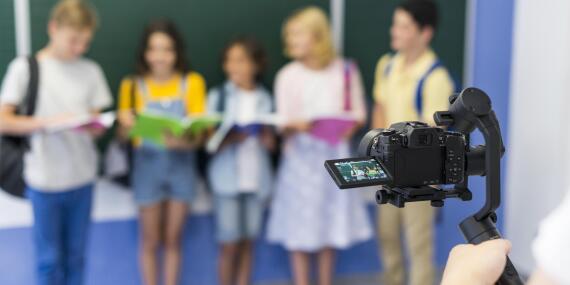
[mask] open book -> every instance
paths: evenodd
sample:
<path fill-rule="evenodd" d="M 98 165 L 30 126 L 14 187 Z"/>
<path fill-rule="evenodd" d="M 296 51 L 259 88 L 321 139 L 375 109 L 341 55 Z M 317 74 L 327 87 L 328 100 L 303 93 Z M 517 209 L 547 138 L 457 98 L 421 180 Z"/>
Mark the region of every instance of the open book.
<path fill-rule="evenodd" d="M 275 114 L 252 114 L 252 116 L 249 116 L 236 121 L 232 126 L 226 126 L 222 129 L 217 131 L 209 140 L 206 146 L 206 150 L 210 153 L 213 153 L 219 150 L 219 148 L 225 138 L 231 131 L 235 131 L 247 134 L 248 135 L 258 135 L 261 131 L 264 126 L 280 126 L 283 124 L 283 120 L 279 116 Z"/>
<path fill-rule="evenodd" d="M 106 129 L 112 126 L 116 119 L 116 114 L 112 111 L 107 112 L 96 115 L 90 114 L 77 115 L 76 117 L 69 120 L 63 123 L 54 124 L 47 127 L 46 130 L 47 132 L 52 133 L 58 132 L 66 130 L 73 130 L 71 129 L 79 130 L 87 128 L 95 128 Z"/>
<path fill-rule="evenodd" d="M 340 114 L 320 115 L 312 118 L 312 127 L 310 131 L 311 135 L 328 143 L 332 145 L 336 145 L 338 143 L 342 140 L 344 135 L 350 130 L 355 127 L 358 121 L 359 121 L 357 117 L 352 114 L 348 113 L 342 113 Z"/>
<path fill-rule="evenodd" d="M 310 117 L 309 119 L 312 123 L 312 127 L 309 133 L 313 136 L 330 144 L 335 145 L 341 141 L 344 135 L 361 120 L 351 113 L 336 113 L 334 114 L 321 114 Z M 284 125 L 286 121 L 281 117 L 276 114 L 264 114 L 262 115 L 255 115 L 247 119 L 235 122 L 233 126 L 226 127 L 225 130 L 216 132 L 210 139 L 206 146 L 206 150 L 211 153 L 217 152 L 221 144 L 230 131 L 239 131 L 247 133 L 249 135 L 255 135 L 260 131 L 262 126 L 271 126 L 280 127 Z"/>
<path fill-rule="evenodd" d="M 216 115 L 205 115 L 193 116 L 182 119 L 179 119 L 167 116 L 154 114 L 143 113 L 138 115 L 135 124 L 131 130 L 130 135 L 132 137 L 138 137 L 149 140 L 162 145 L 164 134 L 168 132 L 177 137 L 181 137 L 187 134 L 198 135 L 217 125 L 221 120 L 220 116 Z"/>

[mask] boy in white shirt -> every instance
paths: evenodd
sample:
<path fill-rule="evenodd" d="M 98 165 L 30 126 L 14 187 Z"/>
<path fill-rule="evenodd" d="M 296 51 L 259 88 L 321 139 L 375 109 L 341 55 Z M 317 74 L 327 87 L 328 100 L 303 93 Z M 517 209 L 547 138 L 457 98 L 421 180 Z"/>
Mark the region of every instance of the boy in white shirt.
<path fill-rule="evenodd" d="M 15 110 L 23 103 L 30 75 L 26 58 L 21 57 L 13 60 L 4 78 L 0 95 L 0 132 L 4 134 L 30 136 L 30 149 L 24 157 L 24 177 L 27 187 L 27 195 L 33 205 L 34 219 L 33 233 L 36 250 L 36 265 L 38 284 L 83 284 L 84 255 L 90 216 L 93 186 L 96 178 L 98 161 L 94 138 L 102 132 L 96 129 L 78 130 L 66 130 L 53 133 L 44 131 L 51 125 L 65 122 L 81 115 L 95 114 L 112 103 L 111 94 L 102 70 L 95 62 L 82 57 L 89 47 L 97 22 L 95 11 L 87 3 L 77 0 L 63 0 L 54 7 L 48 26 L 49 43 L 36 54 L 39 67 L 39 82 L 35 112 L 32 117 L 17 115 Z"/>

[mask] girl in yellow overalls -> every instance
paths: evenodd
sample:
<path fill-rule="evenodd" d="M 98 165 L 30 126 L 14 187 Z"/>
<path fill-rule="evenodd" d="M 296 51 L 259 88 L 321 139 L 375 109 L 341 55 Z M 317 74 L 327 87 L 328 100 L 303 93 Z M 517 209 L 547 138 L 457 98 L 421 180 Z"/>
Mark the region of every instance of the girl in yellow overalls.
<path fill-rule="evenodd" d="M 148 285 L 157 284 L 158 268 L 157 255 L 162 239 L 164 248 L 164 285 L 175 285 L 178 281 L 181 258 L 181 236 L 188 212 L 188 205 L 195 196 L 196 172 L 197 167 L 194 150 L 201 141 L 196 138 L 177 138 L 165 133 L 164 138 L 165 146 L 158 145 L 150 141 L 136 139 L 132 172 L 132 184 L 135 200 L 139 208 L 139 214 L 141 233 L 140 262 L 143 281 Z M 134 113 L 153 113 L 182 119 L 187 116 L 205 112 L 205 83 L 201 75 L 195 72 L 188 71 L 182 40 L 174 25 L 167 21 L 155 21 L 148 25 L 145 30 L 138 59 L 136 76 L 123 80 L 120 90 L 119 119 L 123 131 L 128 131 L 134 124 Z"/>

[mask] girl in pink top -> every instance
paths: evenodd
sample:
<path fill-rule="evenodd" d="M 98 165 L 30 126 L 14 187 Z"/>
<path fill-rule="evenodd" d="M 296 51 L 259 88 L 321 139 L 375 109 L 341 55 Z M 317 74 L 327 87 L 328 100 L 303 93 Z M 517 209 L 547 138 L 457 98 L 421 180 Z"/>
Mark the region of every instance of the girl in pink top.
<path fill-rule="evenodd" d="M 342 249 L 371 238 L 372 232 L 363 201 L 357 191 L 340 191 L 327 173 L 323 165 L 325 160 L 350 156 L 349 141 L 355 131 L 365 120 L 366 115 L 362 84 L 358 70 L 355 66 L 337 57 L 332 44 L 328 21 L 323 11 L 318 8 L 312 7 L 295 12 L 285 23 L 283 33 L 287 53 L 294 61 L 282 68 L 277 75 L 275 90 L 278 114 L 286 122 L 281 132 L 285 137 L 282 160 L 278 172 L 276 192 L 271 208 L 268 230 L 268 239 L 284 246 L 290 253 L 295 285 L 309 284 L 311 253 L 317 254 L 319 284 L 328 285 L 332 283 L 335 249 Z"/>

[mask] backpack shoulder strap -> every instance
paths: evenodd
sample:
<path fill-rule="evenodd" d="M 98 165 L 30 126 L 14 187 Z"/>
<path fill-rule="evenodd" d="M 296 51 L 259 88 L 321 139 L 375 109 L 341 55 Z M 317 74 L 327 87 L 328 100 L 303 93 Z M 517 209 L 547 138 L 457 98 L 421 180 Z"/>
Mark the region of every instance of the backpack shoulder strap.
<path fill-rule="evenodd" d="M 351 95 L 352 91 L 352 76 L 353 68 L 354 64 L 352 60 L 345 60 L 344 65 L 344 106 L 343 110 L 346 111 L 351 111 L 352 107 L 352 100 Z"/>
<path fill-rule="evenodd" d="M 135 75 L 131 75 L 130 78 L 131 84 L 129 92 L 130 102 L 130 107 L 133 113 L 136 115 L 137 111 L 136 109 L 137 105 L 136 91 L 137 89 L 137 76 Z"/>
<path fill-rule="evenodd" d="M 23 102 L 23 114 L 27 116 L 32 116 L 35 112 L 37 103 L 39 80 L 39 67 L 38 62 L 35 56 L 32 55 L 27 57 L 29 68 L 29 79 L 27 91 L 26 96 Z"/>
<path fill-rule="evenodd" d="M 136 82 L 136 89 L 137 87 L 139 91 L 140 90 L 144 104 L 145 105 L 149 102 L 151 101 L 150 93 L 149 92 L 148 87 L 143 77 L 138 76 L 138 77 L 134 78 L 136 79 L 135 84 Z"/>
<path fill-rule="evenodd" d="M 394 59 L 395 55 L 391 54 L 390 54 L 388 59 L 388 63 L 386 65 L 383 71 L 383 75 L 384 77 L 388 77 L 390 74 L 392 70 Z"/>
<path fill-rule="evenodd" d="M 188 100 L 189 84 L 189 80 L 188 79 L 191 73 L 186 73 L 181 76 L 180 88 L 179 95 L 180 100 L 182 101 L 184 105 L 184 109 L 186 113 L 186 114 L 190 114 L 190 110 L 188 108 L 189 98 Z"/>
<path fill-rule="evenodd" d="M 436 59 L 430 67 L 422 76 L 419 81 L 416 89 L 415 102 L 417 112 L 420 116 L 422 115 L 423 105 L 423 87 L 426 80 L 432 72 L 438 68 L 443 67 L 443 65 L 439 59 Z"/>

